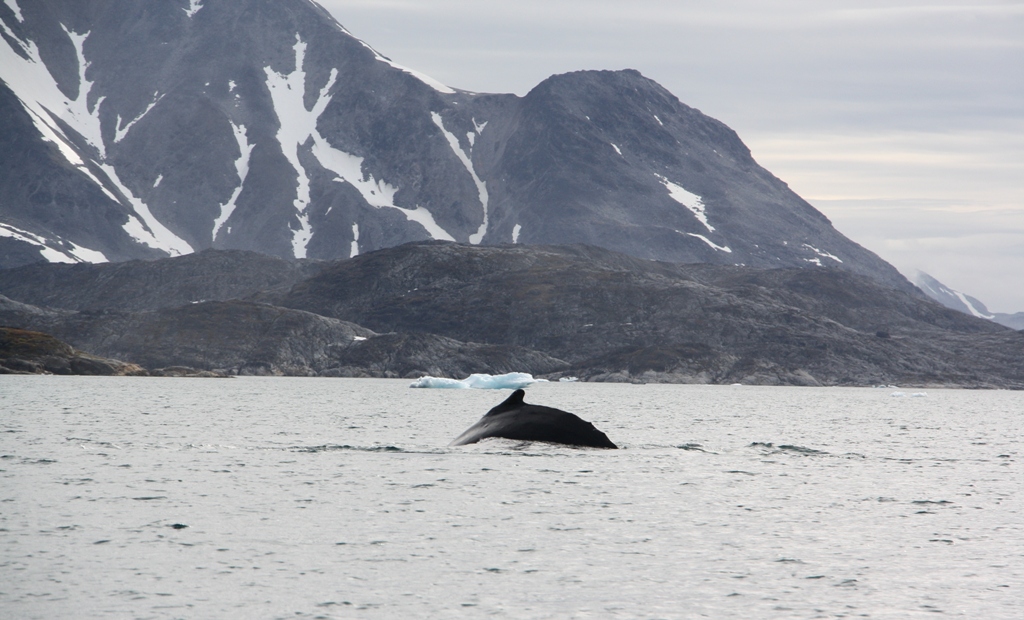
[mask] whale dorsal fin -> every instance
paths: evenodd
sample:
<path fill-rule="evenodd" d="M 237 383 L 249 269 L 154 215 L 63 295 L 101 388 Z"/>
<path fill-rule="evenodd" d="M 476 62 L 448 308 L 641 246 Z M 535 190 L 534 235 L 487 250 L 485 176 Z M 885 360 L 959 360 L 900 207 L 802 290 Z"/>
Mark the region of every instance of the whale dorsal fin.
<path fill-rule="evenodd" d="M 486 415 L 495 415 L 524 406 L 524 401 L 525 393 L 523 389 L 517 389 L 504 401 L 490 410 Z"/>

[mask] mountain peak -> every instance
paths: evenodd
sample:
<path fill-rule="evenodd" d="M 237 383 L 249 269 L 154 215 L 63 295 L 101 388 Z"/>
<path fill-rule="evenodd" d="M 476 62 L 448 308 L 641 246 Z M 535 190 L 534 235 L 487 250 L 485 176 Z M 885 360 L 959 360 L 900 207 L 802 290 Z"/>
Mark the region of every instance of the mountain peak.
<path fill-rule="evenodd" d="M 2 6 L 0 117 L 0 265 L 10 266 L 38 260 L 89 262 L 185 254 L 207 248 L 254 250 L 287 258 L 343 258 L 412 241 L 435 239 L 477 244 L 534 243 L 588 243 L 648 259 L 780 267 L 828 265 L 871 276 L 893 287 L 914 290 L 891 266 L 835 231 L 827 219 L 754 161 L 734 130 L 691 107 L 636 70 L 575 72 L 549 77 L 523 97 L 466 93 L 396 63 L 346 31 L 326 10 L 310 0 L 257 0 L 96 3 L 56 0 L 45 5 L 20 3 L 21 16 Z"/>

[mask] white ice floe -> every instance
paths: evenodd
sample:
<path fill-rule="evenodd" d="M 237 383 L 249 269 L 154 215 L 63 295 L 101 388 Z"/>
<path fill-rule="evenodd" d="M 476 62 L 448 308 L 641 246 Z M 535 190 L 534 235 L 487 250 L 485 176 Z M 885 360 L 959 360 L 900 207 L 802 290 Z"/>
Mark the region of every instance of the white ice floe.
<path fill-rule="evenodd" d="M 844 263 L 841 259 L 836 256 L 832 254 L 818 249 L 808 244 L 804 243 L 802 246 L 807 248 L 816 253 L 819 257 L 831 259 L 839 263 Z"/>
<path fill-rule="evenodd" d="M 823 267 L 823 265 L 820 258 L 814 258 L 810 259 L 802 259 L 805 261 L 816 265 L 820 267 Z"/>
<path fill-rule="evenodd" d="M 452 151 L 467 170 L 477 188 L 478 194 L 483 210 L 483 220 L 477 232 L 469 236 L 468 240 L 472 244 L 479 244 L 487 233 L 488 223 L 488 205 L 489 197 L 485 182 L 481 180 L 475 171 L 471 159 L 462 149 L 456 136 L 445 129 L 441 116 L 436 112 L 431 112 L 431 117 L 434 123 L 443 133 Z"/>
<path fill-rule="evenodd" d="M 728 253 L 732 253 L 732 249 L 727 246 L 720 246 L 716 244 L 711 241 L 706 237 L 702 235 L 694 233 L 687 233 L 682 231 L 676 230 L 677 233 L 697 238 L 701 240 L 708 245 L 717 251 L 720 251 Z"/>
<path fill-rule="evenodd" d="M 162 174 L 158 174 L 153 186 L 154 189 L 158 187 L 161 183 L 163 179 L 163 175 Z"/>
<path fill-rule="evenodd" d="M 377 60 L 385 63 L 396 69 L 406 72 L 432 88 L 444 94 L 454 94 L 456 91 L 435 79 L 427 75 L 394 62 L 380 54 L 367 43 L 360 41 L 361 44 L 372 52 Z"/>
<path fill-rule="evenodd" d="M 353 240 L 351 243 L 350 254 L 350 258 L 353 258 L 359 255 L 359 228 L 357 223 L 353 223 L 352 228 Z"/>
<path fill-rule="evenodd" d="M 518 243 L 518 240 L 522 227 L 520 224 L 515 224 L 512 233 L 512 243 L 514 244 Z"/>
<path fill-rule="evenodd" d="M 409 387 L 416 388 L 467 389 L 471 388 L 480 389 L 516 389 L 523 388 L 538 382 L 548 382 L 543 379 L 535 379 L 530 373 L 522 373 L 514 372 L 501 375 L 477 374 L 472 374 L 464 380 L 427 376 L 422 377 L 411 383 Z"/>
<path fill-rule="evenodd" d="M 664 124 L 661 120 L 657 115 L 653 115 L 654 119 L 659 123 L 659 125 L 663 126 Z"/>
<path fill-rule="evenodd" d="M 615 144 L 614 143 L 610 143 L 612 147 L 618 155 L 623 156 L 622 152 L 619 147 Z"/>
<path fill-rule="evenodd" d="M 475 130 L 477 134 L 481 134 L 488 123 L 488 121 L 484 121 L 482 124 L 478 124 L 473 117 L 471 120 L 474 126 Z"/>
<path fill-rule="evenodd" d="M 247 131 L 244 125 L 236 125 L 229 120 L 240 153 L 235 162 L 236 171 L 239 181 L 228 201 L 220 205 L 220 213 L 214 222 L 212 231 L 211 240 L 216 240 L 219 231 L 232 214 L 236 207 L 236 202 L 243 188 L 249 169 L 250 159 L 254 144 L 248 142 Z"/>
<path fill-rule="evenodd" d="M 696 219 L 702 223 L 709 232 L 714 232 L 715 228 L 709 224 L 706 212 L 706 207 L 702 200 L 701 196 L 697 195 L 670 181 L 666 177 L 655 174 L 658 179 L 668 190 L 671 198 L 685 207 L 692 212 Z"/>

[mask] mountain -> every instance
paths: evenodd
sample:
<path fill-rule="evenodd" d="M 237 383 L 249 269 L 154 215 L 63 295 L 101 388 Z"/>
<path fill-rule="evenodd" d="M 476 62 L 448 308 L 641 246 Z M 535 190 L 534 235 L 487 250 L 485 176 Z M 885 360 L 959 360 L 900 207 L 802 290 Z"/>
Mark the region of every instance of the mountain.
<path fill-rule="evenodd" d="M 163 260 L 136 260 L 107 264 L 90 264 L 36 263 L 0 271 L 0 293 L 30 305 L 71 310 L 101 310 L 142 311 L 164 309 L 206 301 L 224 301 L 249 298 L 272 291 L 286 291 L 299 282 L 319 272 L 325 263 L 309 260 L 286 260 L 254 252 L 234 250 L 225 251 L 208 250 Z"/>
<path fill-rule="evenodd" d="M 74 311 L 39 308 L 0 296 L 0 324 L 47 333 L 90 353 L 127 360 L 152 371 L 174 367 L 232 375 L 419 377 L 424 375 L 464 377 L 474 372 L 501 374 L 521 369 L 543 374 L 566 368 L 565 362 L 522 347 L 467 343 L 429 334 L 378 334 L 351 323 L 291 309 L 236 300 L 203 302 L 149 311 L 100 310 Z"/>
<path fill-rule="evenodd" d="M 1024 334 L 881 285 L 873 279 L 834 268 L 757 269 L 751 267 L 674 263 L 641 259 L 593 246 L 474 245 L 426 240 L 317 264 L 244 252 L 211 250 L 183 257 L 100 265 L 42 264 L 0 271 L 0 324 L 49 333 L 80 349 L 155 369 L 172 365 L 242 374 L 403 377 L 430 375 L 462 378 L 473 372 L 527 372 L 552 378 L 573 376 L 592 381 L 675 382 L 810 385 L 865 385 L 888 384 L 1024 388 Z M 184 272 L 206 273 L 210 282 L 235 282 L 240 299 L 197 300 L 195 287 L 184 293 L 174 288 Z M 288 274 L 286 279 L 257 279 L 261 272 Z M 201 292 L 212 297 L 227 290 L 218 288 Z M 168 296 L 151 294 L 166 285 Z"/>
<path fill-rule="evenodd" d="M 0 12 L 0 266 L 12 267 L 37 261 L 94 263 L 184 255 L 210 248 L 248 250 L 285 258 L 338 259 L 421 240 L 453 240 L 474 245 L 586 243 L 646 259 L 763 267 L 831 267 L 871 277 L 892 288 L 919 294 L 894 268 L 836 231 L 827 219 L 756 162 L 738 136 L 724 124 L 684 104 L 664 88 L 635 71 L 584 71 L 549 77 L 524 96 L 460 91 L 393 62 L 350 33 L 310 0 L 4 0 Z"/>
<path fill-rule="evenodd" d="M 929 297 L 949 308 L 980 318 L 987 319 L 1016 330 L 1024 330 L 1024 312 L 1018 312 L 1014 314 L 990 312 L 982 302 L 974 297 L 952 289 L 943 284 L 925 272 L 919 271 L 915 279 L 915 284 Z"/>
<path fill-rule="evenodd" d="M 466 341 L 520 346 L 541 351 L 571 364 L 568 373 L 592 380 L 642 380 L 688 382 L 834 385 L 891 383 L 1024 386 L 1024 335 L 881 285 L 871 279 L 837 269 L 766 269 L 647 261 L 591 246 L 513 246 L 483 247 L 437 242 L 410 244 L 338 262 L 271 301 L 276 304 L 358 323 L 374 330 L 432 333 Z"/>

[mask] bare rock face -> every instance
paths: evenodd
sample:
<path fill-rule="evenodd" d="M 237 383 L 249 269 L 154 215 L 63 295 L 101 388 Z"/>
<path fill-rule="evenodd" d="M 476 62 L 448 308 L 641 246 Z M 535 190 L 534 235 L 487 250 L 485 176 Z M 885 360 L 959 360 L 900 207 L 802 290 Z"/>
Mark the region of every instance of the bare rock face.
<path fill-rule="evenodd" d="M 773 269 L 650 261 L 591 246 L 480 246 L 433 241 L 413 243 L 319 265 L 306 279 L 260 255 L 214 251 L 152 262 L 69 267 L 56 265 L 0 271 L 0 324 L 48 333 L 81 350 L 134 363 L 167 376 L 185 372 L 260 375 L 406 377 L 429 375 L 462 378 L 473 373 L 528 372 L 554 379 L 570 376 L 592 381 L 759 384 L 764 385 L 863 385 L 886 384 L 1024 388 L 1024 334 L 956 311 L 841 269 L 810 268 Z M 184 290 L 228 294 L 235 289 L 249 298 L 180 304 Z M 50 299 L 75 309 L 37 307 L 26 300 Z M 208 278 L 181 277 L 182 265 Z M 276 270 L 289 276 L 259 278 Z M 259 291 L 260 282 L 271 282 L 271 289 Z"/>
<path fill-rule="evenodd" d="M 467 343 L 440 336 L 417 334 L 379 334 L 355 324 L 302 311 L 247 301 L 205 302 L 142 312 L 108 310 L 68 311 L 41 309 L 0 297 L 0 323 L 14 324 L 51 333 L 97 354 L 124 359 L 149 369 L 152 376 L 229 376 L 233 375 L 284 376 L 418 377 L 424 375 L 464 377 L 475 372 L 505 373 L 515 371 L 547 373 L 567 368 L 566 362 L 523 347 Z M 107 372 L 87 372 L 86 359 L 77 361 L 82 370 L 74 374 L 112 374 Z M 45 369 L 65 375 L 64 366 Z"/>
<path fill-rule="evenodd" d="M 4 327 L 0 327 L 0 374 L 45 374 L 80 375 L 147 375 L 146 371 L 138 365 L 100 357 L 79 351 L 67 344 L 47 334 L 26 330 Z"/>
<path fill-rule="evenodd" d="M 588 246 L 528 247 L 474 247 L 465 245 L 425 243 L 384 250 L 338 263 L 296 286 L 276 303 L 358 323 L 378 331 L 423 332 L 469 341 L 527 347 L 567 361 L 571 367 L 561 373 L 594 380 L 807 385 L 864 385 L 891 383 L 1024 387 L 1024 335 L 838 269 L 793 269 L 763 270 L 729 266 L 685 265 L 647 261 Z"/>
<path fill-rule="evenodd" d="M 165 260 L 149 261 L 135 260 L 118 263 L 90 264 L 57 264 L 39 263 L 0 271 L 0 292 L 9 297 L 34 306 L 72 310 L 148 311 L 207 301 L 221 301 L 252 298 L 261 294 L 287 291 L 295 284 L 319 272 L 322 263 L 315 261 L 286 260 L 254 252 L 242 251 L 215 251 L 211 250 Z"/>
<path fill-rule="evenodd" d="M 20 15 L 0 2 L 0 250 L 0 266 L 12 267 L 40 260 L 100 262 L 175 256 L 211 248 L 251 250 L 284 258 L 338 259 L 421 240 L 451 240 L 475 245 L 587 243 L 645 259 L 765 267 L 833 267 L 874 278 L 892 288 L 917 293 L 894 268 L 836 231 L 825 217 L 755 162 L 735 131 L 692 108 L 637 71 L 584 71 L 549 77 L 524 96 L 462 92 L 395 64 L 347 31 L 319 6 L 307 0 L 229 0 L 192 5 L 187 2 L 49 0 L 19 3 Z"/>

